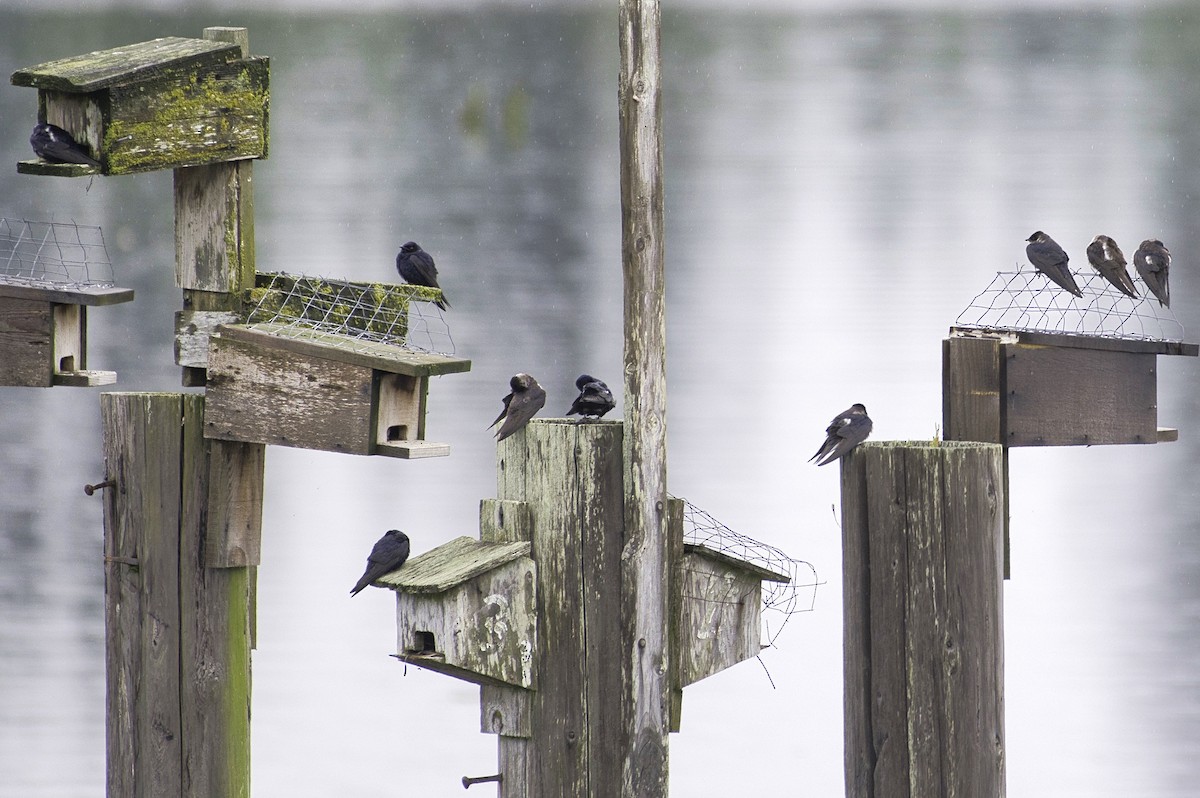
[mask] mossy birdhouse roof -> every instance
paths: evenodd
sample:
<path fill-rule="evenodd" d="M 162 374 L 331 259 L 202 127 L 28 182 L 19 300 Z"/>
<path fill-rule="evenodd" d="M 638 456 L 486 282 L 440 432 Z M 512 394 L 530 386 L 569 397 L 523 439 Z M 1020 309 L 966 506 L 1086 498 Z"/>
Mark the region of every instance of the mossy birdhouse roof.
<path fill-rule="evenodd" d="M 531 545 L 528 541 L 499 543 L 483 542 L 467 536 L 462 536 L 411 559 L 400 569 L 380 578 L 378 583 L 406 593 L 441 593 L 530 553 Z"/>
<path fill-rule="evenodd" d="M 167 72 L 199 70 L 206 66 L 223 64 L 241 57 L 240 47 L 232 43 L 180 37 L 166 37 L 149 41 L 52 61 L 18 70 L 10 76 L 13 85 L 71 93 L 87 93 L 118 85 L 123 85 L 156 78 Z"/>

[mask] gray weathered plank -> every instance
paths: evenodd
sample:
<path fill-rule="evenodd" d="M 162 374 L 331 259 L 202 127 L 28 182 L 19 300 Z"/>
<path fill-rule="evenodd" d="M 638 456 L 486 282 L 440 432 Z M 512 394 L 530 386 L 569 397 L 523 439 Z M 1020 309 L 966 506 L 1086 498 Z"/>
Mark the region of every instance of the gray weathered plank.
<path fill-rule="evenodd" d="M 1019 343 L 1031 345 L 1091 349 L 1106 351 L 1188 356 L 1200 356 L 1200 345 L 1181 341 L 1122 338 L 1001 329 L 950 327 L 951 337 L 976 338 L 989 338 L 1007 343 Z"/>
<path fill-rule="evenodd" d="M 100 397 L 107 476 L 117 484 L 105 492 L 106 612 L 106 649 L 108 740 L 108 795 L 115 796 L 179 794 L 182 778 L 181 719 L 180 715 L 179 536 L 181 513 L 181 402 L 179 394 L 107 394 Z"/>
<path fill-rule="evenodd" d="M 624 447 L 626 531 L 622 563 L 622 656 L 625 671 L 621 745 L 625 753 L 621 774 L 621 794 L 627 798 L 659 798 L 667 794 L 670 715 L 668 641 L 669 573 L 667 519 L 665 252 L 662 137 L 660 8 L 658 0 L 620 0 L 618 7 L 619 72 L 618 97 L 624 319 Z"/>
<path fill-rule="evenodd" d="M 480 537 L 483 542 L 496 543 L 527 541 L 532 540 L 532 521 L 529 507 L 526 502 L 500 499 L 483 499 L 480 503 Z"/>
<path fill-rule="evenodd" d="M 943 341 L 943 436 L 946 440 L 1003 443 L 1002 436 L 1006 404 L 1002 399 L 1004 392 L 1002 346 L 996 339 L 951 337 Z"/>
<path fill-rule="evenodd" d="M 176 312 L 175 321 L 175 336 L 174 351 L 176 364 L 185 367 L 207 369 L 210 349 L 210 338 L 220 325 L 233 324 L 241 321 L 241 314 L 230 311 L 185 310 Z"/>
<path fill-rule="evenodd" d="M 1006 404 L 1005 414 L 1007 438 L 1003 443 L 1008 446 L 1034 446 L 1155 443 L 1157 438 L 1156 356 L 1152 354 L 1009 344 L 1005 346 Z"/>
<path fill-rule="evenodd" d="M 845 768 L 845 795 L 849 798 L 861 798 L 872 795 L 877 745 L 874 733 L 871 653 L 870 551 L 865 460 L 857 450 L 852 450 L 841 462 L 843 581 L 844 764 Z"/>
<path fill-rule="evenodd" d="M 257 566 L 261 560 L 261 533 L 265 462 L 265 446 L 261 444 L 215 440 L 210 440 L 207 481 L 208 497 L 206 534 L 204 540 L 204 565 L 209 568 Z"/>
<path fill-rule="evenodd" d="M 165 37 L 153 40 L 51 61 L 18 70 L 11 75 L 12 85 L 68 92 L 91 92 L 117 84 L 150 79 L 171 71 L 189 71 L 206 66 L 224 63 L 239 56 L 237 45 L 194 38 Z"/>
<path fill-rule="evenodd" d="M 87 287 L 69 288 L 51 285 L 39 286 L 0 282 L 0 297 L 10 297 L 62 304 L 93 306 L 103 306 L 133 301 L 135 293 L 133 289 L 114 287 Z"/>
<path fill-rule="evenodd" d="M 488 543 L 466 536 L 461 536 L 408 560 L 403 568 L 378 578 L 377 584 L 398 588 L 407 593 L 441 593 L 478 575 L 525 556 L 531 552 L 531 544 L 527 541 Z"/>
<path fill-rule="evenodd" d="M 52 306 L 45 302 L 12 297 L 0 296 L 0 386 L 50 387 L 54 370 L 53 349 L 53 315 Z"/>
<path fill-rule="evenodd" d="M 251 186 L 253 165 L 249 162 L 234 161 L 201 166 L 183 167 L 174 170 L 176 284 L 183 289 L 225 293 L 239 293 L 254 287 L 253 208 Z"/>

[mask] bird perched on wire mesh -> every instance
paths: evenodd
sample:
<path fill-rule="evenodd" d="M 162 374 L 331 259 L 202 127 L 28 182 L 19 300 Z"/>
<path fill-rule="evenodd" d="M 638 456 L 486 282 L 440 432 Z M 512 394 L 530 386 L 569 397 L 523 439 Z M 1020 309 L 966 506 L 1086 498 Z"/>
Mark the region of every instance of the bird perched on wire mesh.
<path fill-rule="evenodd" d="M 588 374 L 584 374 L 579 376 L 575 382 L 576 387 L 580 392 L 565 415 L 581 414 L 580 422 L 587 417 L 600 418 L 615 407 L 615 403 L 612 393 L 605 383 Z"/>
<path fill-rule="evenodd" d="M 1161 306 L 1170 307 L 1169 285 L 1168 280 L 1171 257 L 1170 253 L 1160 240 L 1149 239 L 1143 241 L 1135 253 L 1134 258 L 1134 265 L 1149 289 L 1158 300 Z"/>
<path fill-rule="evenodd" d="M 1032 265 L 1058 285 L 1077 297 L 1082 297 L 1082 293 L 1078 287 L 1067 265 L 1069 258 L 1065 251 L 1051 238 L 1042 231 L 1036 231 L 1027 240 L 1026 254 Z"/>
<path fill-rule="evenodd" d="M 1124 255 L 1116 243 L 1111 237 L 1104 235 L 1097 235 L 1087 247 L 1086 252 L 1090 264 L 1110 283 L 1116 287 L 1123 293 L 1135 299 L 1139 296 L 1132 280 L 1126 268 L 1127 263 Z"/>
<path fill-rule="evenodd" d="M 408 558 L 410 551 L 410 540 L 406 534 L 398 530 L 390 530 L 374 544 L 368 558 L 366 568 L 362 576 L 350 592 L 353 597 L 367 586 L 383 576 L 400 568 Z"/>
<path fill-rule="evenodd" d="M 526 425 L 529 421 L 545 405 L 546 393 L 531 375 L 524 373 L 518 373 L 511 378 L 510 383 L 511 392 L 502 399 L 504 408 L 488 428 L 492 427 L 504 420 L 497 434 L 497 440 L 503 440 L 513 434 Z"/>
<path fill-rule="evenodd" d="M 441 289 L 437 281 L 437 271 L 433 258 L 416 243 L 411 241 L 402 245 L 396 259 L 396 267 L 401 277 L 410 284 Z M 434 302 L 440 309 L 444 310 L 451 306 L 443 291 L 441 299 Z"/>
<path fill-rule="evenodd" d="M 100 169 L 100 163 L 90 155 L 86 149 L 74 139 L 69 132 L 55 125 L 46 123 L 37 123 L 30 137 L 30 143 L 36 155 L 40 158 L 51 163 L 65 163 L 84 164 Z"/>
<path fill-rule="evenodd" d="M 826 431 L 828 436 L 817 452 L 809 461 L 817 460 L 818 467 L 827 464 L 842 457 L 868 437 L 873 428 L 873 424 L 863 404 L 856 403 L 833 419 Z"/>

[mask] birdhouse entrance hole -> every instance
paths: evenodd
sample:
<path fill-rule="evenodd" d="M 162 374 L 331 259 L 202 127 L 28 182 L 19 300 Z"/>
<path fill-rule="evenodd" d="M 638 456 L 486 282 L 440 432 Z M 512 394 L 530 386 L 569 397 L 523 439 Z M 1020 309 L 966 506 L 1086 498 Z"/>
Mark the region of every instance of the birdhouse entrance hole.
<path fill-rule="evenodd" d="M 392 425 L 387 428 L 387 435 L 386 440 L 389 442 L 408 440 L 408 425 Z"/>
<path fill-rule="evenodd" d="M 409 652 L 418 654 L 427 653 L 431 653 L 436 651 L 436 643 L 434 633 L 429 631 L 413 631 L 413 646 Z"/>

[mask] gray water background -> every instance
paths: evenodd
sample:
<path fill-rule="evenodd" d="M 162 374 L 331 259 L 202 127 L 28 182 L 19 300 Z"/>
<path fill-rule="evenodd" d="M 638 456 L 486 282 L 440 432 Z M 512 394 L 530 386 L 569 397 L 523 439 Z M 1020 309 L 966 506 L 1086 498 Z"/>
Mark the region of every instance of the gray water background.
<path fill-rule="evenodd" d="M 761 667 L 752 661 L 688 688 L 670 756 L 673 796 L 833 796 L 842 794 L 840 562 L 837 470 L 806 464 L 833 413 L 858 400 L 871 409 L 877 439 L 933 437 L 941 414 L 941 339 L 962 308 L 1000 271 L 1023 261 L 1024 237 L 1045 228 L 1084 266 L 1083 248 L 1095 233 L 1113 234 L 1129 253 L 1143 237 L 1161 237 L 1172 250 L 1175 315 L 1199 339 L 1200 8 L 1129 3 L 1094 9 L 803 11 L 785 7 L 669 10 L 664 14 L 670 487 L 734 528 L 812 562 L 823 580 L 813 612 L 793 617 Z M 269 449 L 253 706 L 254 795 L 462 795 L 458 777 L 495 772 L 495 739 L 479 733 L 475 687 L 395 663 L 393 599 L 380 589 L 347 598 L 372 542 L 388 527 L 405 528 L 418 552 L 477 529 L 477 500 L 494 495 L 494 447 L 486 431 L 512 372 L 531 370 L 551 393 L 546 414 L 565 412 L 581 370 L 621 384 L 615 5 L 533 10 L 469 5 L 361 14 L 0 10 L 0 71 L 165 35 L 197 36 L 206 25 L 248 25 L 253 52 L 272 56 L 271 159 L 255 165 L 258 268 L 374 280 L 392 279 L 395 249 L 411 237 L 435 253 L 453 310 L 447 315 L 459 354 L 473 359 L 473 371 L 434 381 L 428 435 L 454 447 L 445 460 L 412 462 Z M 1194 796 L 1200 779 L 1200 490 L 1200 405 L 1196 359 L 1159 358 L 1160 425 L 1180 427 L 1178 444 L 1013 451 L 1011 460 L 1012 580 L 1005 585 L 1007 767 L 1010 796 Z M 0 389 L 0 797 L 102 795 L 104 730 L 101 502 L 80 488 L 102 478 L 97 389 Z M 89 365 L 120 372 L 119 390 L 176 390 L 171 178 L 167 173 L 85 181 L 16 175 L 37 106 L 34 90 L 0 85 L 0 216 L 102 225 L 120 284 L 137 289 L 137 301 L 91 313 Z"/>

